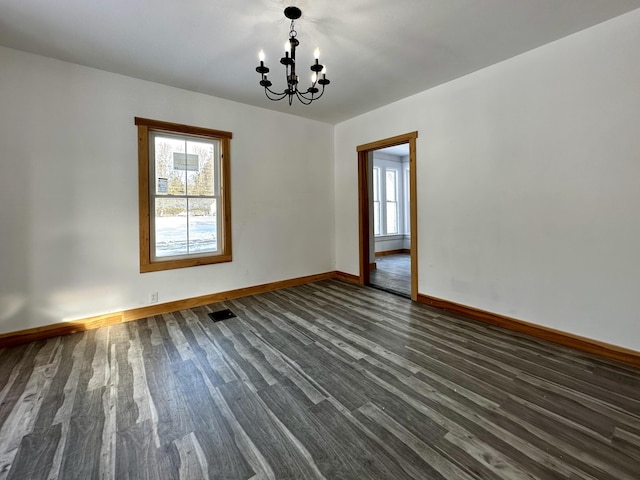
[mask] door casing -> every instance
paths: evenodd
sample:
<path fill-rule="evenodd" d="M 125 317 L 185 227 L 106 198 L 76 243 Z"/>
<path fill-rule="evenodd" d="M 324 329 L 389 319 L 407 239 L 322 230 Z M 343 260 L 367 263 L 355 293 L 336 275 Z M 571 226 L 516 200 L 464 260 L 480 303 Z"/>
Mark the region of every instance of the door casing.
<path fill-rule="evenodd" d="M 369 153 L 376 150 L 402 144 L 409 143 L 409 178 L 410 200 L 411 259 L 411 299 L 417 302 L 418 294 L 418 270 L 417 266 L 418 254 L 417 213 L 416 140 L 419 132 L 415 131 L 362 145 L 357 147 L 358 161 L 358 194 L 359 216 L 359 263 L 360 267 L 359 278 L 359 283 L 367 286 L 370 282 L 370 240 L 371 233 L 370 216 L 370 190 L 368 170 L 369 166 Z"/>

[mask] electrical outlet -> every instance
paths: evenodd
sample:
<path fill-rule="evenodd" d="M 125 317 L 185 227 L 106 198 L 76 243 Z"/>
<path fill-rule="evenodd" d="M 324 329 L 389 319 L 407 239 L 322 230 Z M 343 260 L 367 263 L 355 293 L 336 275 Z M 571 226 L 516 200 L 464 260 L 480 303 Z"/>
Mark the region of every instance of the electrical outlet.
<path fill-rule="evenodd" d="M 158 303 L 158 292 L 151 292 L 149 295 L 149 303 L 152 304 Z"/>

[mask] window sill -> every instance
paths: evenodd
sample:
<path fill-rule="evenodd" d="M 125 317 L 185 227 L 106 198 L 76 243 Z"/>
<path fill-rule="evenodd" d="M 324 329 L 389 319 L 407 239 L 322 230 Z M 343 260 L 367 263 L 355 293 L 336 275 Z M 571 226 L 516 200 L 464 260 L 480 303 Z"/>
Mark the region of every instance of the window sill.
<path fill-rule="evenodd" d="M 408 234 L 404 234 L 400 233 L 402 234 L 379 235 L 375 235 L 374 237 L 375 239 L 388 240 L 399 239 L 403 239 L 409 236 Z"/>
<path fill-rule="evenodd" d="M 223 263 L 232 261 L 232 254 L 222 255 L 202 257 L 197 258 L 179 259 L 167 261 L 161 261 L 146 263 L 140 265 L 140 273 L 144 273 L 167 270 L 192 267 L 211 264 Z"/>

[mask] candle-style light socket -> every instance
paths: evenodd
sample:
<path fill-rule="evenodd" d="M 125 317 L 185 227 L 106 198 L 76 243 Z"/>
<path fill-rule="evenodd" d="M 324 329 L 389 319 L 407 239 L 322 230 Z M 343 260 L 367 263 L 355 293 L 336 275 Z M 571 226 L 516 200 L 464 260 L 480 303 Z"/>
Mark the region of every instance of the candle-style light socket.
<path fill-rule="evenodd" d="M 280 63 L 284 65 L 290 65 L 294 64 L 294 60 L 290 57 L 288 56 L 288 52 L 284 58 L 283 56 L 280 60 Z"/>

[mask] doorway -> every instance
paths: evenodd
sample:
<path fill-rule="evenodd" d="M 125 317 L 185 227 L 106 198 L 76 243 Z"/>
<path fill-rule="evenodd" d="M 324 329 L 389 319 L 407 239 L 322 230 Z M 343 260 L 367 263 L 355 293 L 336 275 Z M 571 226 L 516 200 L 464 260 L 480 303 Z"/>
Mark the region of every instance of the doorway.
<path fill-rule="evenodd" d="M 359 278 L 361 284 L 375 286 L 405 296 L 417 301 L 418 292 L 417 261 L 417 222 L 416 139 L 419 132 L 413 132 L 363 145 L 357 147 L 358 157 L 359 234 L 360 273 Z M 402 166 L 396 167 L 391 162 L 387 168 L 382 160 L 378 167 L 374 167 L 374 157 L 386 153 L 387 157 L 394 152 L 404 151 L 390 148 L 402 145 L 408 146 L 408 169 L 405 182 L 405 170 Z M 399 193 L 404 189 L 408 190 L 409 201 L 406 209 L 402 211 L 399 205 Z M 410 239 L 406 239 L 408 230 Z"/>

